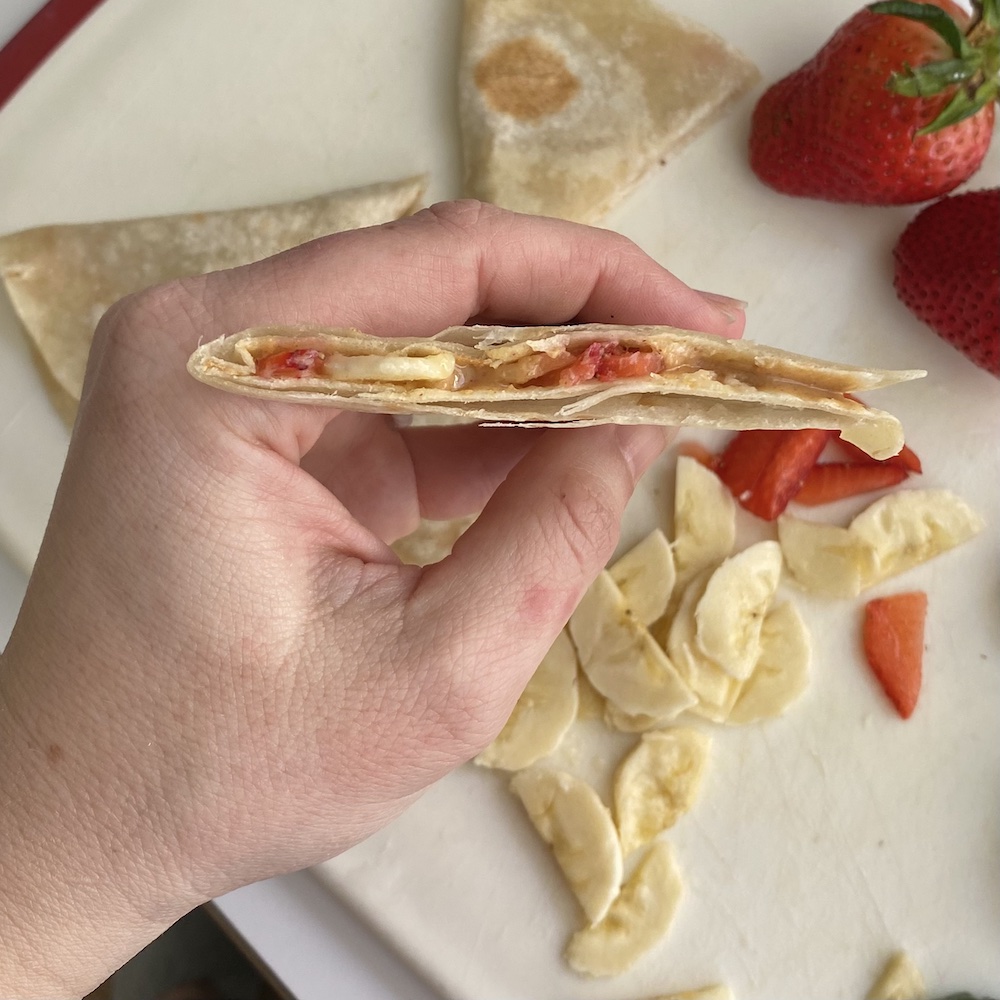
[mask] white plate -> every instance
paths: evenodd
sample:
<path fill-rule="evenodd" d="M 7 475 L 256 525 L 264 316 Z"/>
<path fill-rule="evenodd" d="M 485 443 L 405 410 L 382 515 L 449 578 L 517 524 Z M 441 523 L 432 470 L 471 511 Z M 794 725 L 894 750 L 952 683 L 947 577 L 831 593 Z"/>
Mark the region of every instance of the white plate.
<path fill-rule="evenodd" d="M 609 221 L 692 284 L 750 300 L 748 336 L 784 347 L 862 364 L 927 368 L 929 379 L 880 394 L 880 402 L 900 416 L 926 468 L 923 484 L 953 488 L 992 520 L 978 541 L 908 575 L 899 586 L 927 588 L 931 603 L 925 689 L 916 715 L 905 724 L 893 716 L 859 661 L 856 607 L 804 602 L 820 654 L 809 694 L 788 718 L 765 727 L 717 735 L 710 779 L 700 806 L 672 835 L 688 888 L 671 937 L 628 976 L 609 982 L 583 981 L 565 970 L 558 955 L 576 921 L 572 902 L 497 777 L 467 768 L 438 785 L 396 824 L 319 872 L 448 995 L 468 1000 L 632 998 L 723 979 L 745 1000 L 860 998 L 887 952 L 905 945 L 925 971 L 931 990 L 1000 990 L 1000 809 L 998 531 L 1000 386 L 910 318 L 891 293 L 889 250 L 913 209 L 865 209 L 783 198 L 761 187 L 745 167 L 748 101 L 644 185 Z M 257 0 L 109 0 L 0 114 L 0 232 L 40 224 L 260 203 L 430 170 L 432 199 L 459 194 L 459 158 L 454 89 L 459 16 L 456 0 L 300 0 L 293 5 Z M 0 398 L 0 541 L 24 567 L 35 558 L 68 436 L 49 407 L 10 308 L 0 299 L 0 341 L 5 373 Z M 814 5 L 786 0 L 750 5 L 678 0 L 673 7 L 701 20 L 744 49 L 772 80 L 810 54 L 855 7 L 853 0 Z M 628 516 L 627 541 L 661 519 L 668 475 L 664 465 L 650 474 Z M 1000 182 L 1000 155 L 995 148 L 973 187 Z"/>

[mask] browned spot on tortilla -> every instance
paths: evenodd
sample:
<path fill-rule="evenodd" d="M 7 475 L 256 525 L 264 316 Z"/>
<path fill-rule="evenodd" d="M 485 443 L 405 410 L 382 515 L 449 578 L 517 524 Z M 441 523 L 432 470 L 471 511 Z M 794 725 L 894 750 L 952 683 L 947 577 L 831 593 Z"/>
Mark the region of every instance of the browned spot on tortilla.
<path fill-rule="evenodd" d="M 532 37 L 521 37 L 500 44 L 480 60 L 474 71 L 474 81 L 489 105 L 496 110 L 522 120 L 535 121 L 561 110 L 580 89 L 580 81 L 568 68 L 560 54 Z"/>
<path fill-rule="evenodd" d="M 58 744 L 53 743 L 49 745 L 46 751 L 46 757 L 49 763 L 54 766 L 60 762 L 64 756 L 64 752 Z"/>

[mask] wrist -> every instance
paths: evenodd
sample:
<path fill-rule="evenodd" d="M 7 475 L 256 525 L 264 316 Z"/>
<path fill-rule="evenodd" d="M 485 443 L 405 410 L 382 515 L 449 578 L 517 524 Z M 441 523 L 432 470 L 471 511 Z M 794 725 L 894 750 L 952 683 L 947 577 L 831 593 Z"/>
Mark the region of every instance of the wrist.
<path fill-rule="evenodd" d="M 99 764 L 108 747 L 95 746 L 87 727 L 96 720 L 63 715 L 59 701 L 34 688 L 35 678 L 46 676 L 37 661 L 24 655 L 15 636 L 0 660 L 0 942 L 0 1000 L 84 996 L 200 899 L 189 900 L 163 875 L 163 859 L 144 826 L 150 810 L 115 773 Z"/>

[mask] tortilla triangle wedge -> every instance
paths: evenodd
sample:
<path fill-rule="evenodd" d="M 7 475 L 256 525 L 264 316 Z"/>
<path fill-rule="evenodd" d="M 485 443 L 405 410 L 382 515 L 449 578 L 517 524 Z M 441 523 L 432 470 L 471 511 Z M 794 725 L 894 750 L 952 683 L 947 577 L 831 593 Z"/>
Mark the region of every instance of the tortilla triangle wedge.
<path fill-rule="evenodd" d="M 419 207 L 428 179 L 419 176 L 328 193 L 302 200 L 258 207 L 80 224 L 49 225 L 0 236 L 0 273 L 14 308 L 53 380 L 47 384 L 62 413 L 79 400 L 92 336 L 100 316 L 118 299 L 147 287 L 175 278 L 249 263 L 326 234 L 388 222 L 413 212 Z"/>
<path fill-rule="evenodd" d="M 510 209 L 589 223 L 597 222 L 651 171 L 709 125 L 760 78 L 757 69 L 742 53 L 696 22 L 664 11 L 652 0 L 466 0 L 459 77 L 459 108 L 465 160 L 466 194 Z"/>

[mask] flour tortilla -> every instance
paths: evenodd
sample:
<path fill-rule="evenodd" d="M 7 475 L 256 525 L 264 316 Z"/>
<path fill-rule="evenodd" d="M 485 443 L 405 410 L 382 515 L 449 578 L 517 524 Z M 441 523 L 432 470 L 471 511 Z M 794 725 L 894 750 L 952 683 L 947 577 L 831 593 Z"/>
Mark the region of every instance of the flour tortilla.
<path fill-rule="evenodd" d="M 653 0 L 466 0 L 459 77 L 459 103 L 467 194 L 512 210 L 591 223 L 599 221 L 649 173 L 716 120 L 760 79 L 757 69 L 742 53 L 696 22 L 662 10 Z"/>
<path fill-rule="evenodd" d="M 303 200 L 260 207 L 85 224 L 44 226 L 0 237 L 0 274 L 15 309 L 52 378 L 53 398 L 62 412 L 71 413 L 80 397 L 87 358 L 95 326 L 105 311 L 120 298 L 150 286 L 179 277 L 247 264 L 329 233 L 389 222 L 418 209 L 426 186 L 426 177 L 419 176 L 320 195 Z"/>
<path fill-rule="evenodd" d="M 879 459 L 897 453 L 903 442 L 902 428 L 894 416 L 868 407 L 847 395 L 921 377 L 925 372 L 872 370 L 822 361 L 749 342 L 667 327 L 579 326 L 555 327 L 452 327 L 431 338 L 378 338 L 354 330 L 307 327 L 266 327 L 251 329 L 201 346 L 188 361 L 190 374 L 212 386 L 249 395 L 373 412 L 461 417 L 486 423 L 531 426 L 580 426 L 605 423 L 712 427 L 729 429 L 818 427 L 838 430 L 842 437 Z M 565 360 L 598 341 L 615 343 L 627 349 L 657 351 L 665 358 L 661 374 L 564 386 L 514 385 L 491 381 L 498 368 L 538 354 Z M 343 359 L 380 359 L 370 364 L 387 367 L 410 364 L 412 358 L 453 361 L 460 378 L 453 375 L 437 383 L 374 380 L 370 375 L 350 380 L 323 374 L 294 377 L 257 375 L 257 360 L 294 350 L 317 350 L 332 364 L 343 365 Z"/>

